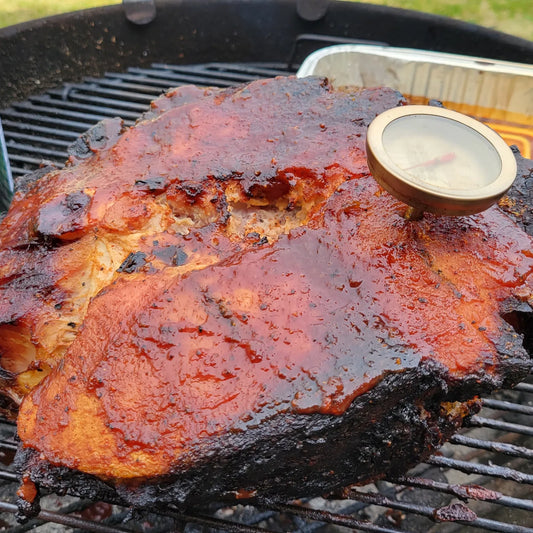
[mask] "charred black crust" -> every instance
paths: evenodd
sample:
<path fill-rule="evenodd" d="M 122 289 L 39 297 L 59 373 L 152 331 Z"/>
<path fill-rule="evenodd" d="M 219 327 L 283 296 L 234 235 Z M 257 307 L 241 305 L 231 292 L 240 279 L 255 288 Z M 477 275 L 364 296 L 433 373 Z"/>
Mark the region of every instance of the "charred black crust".
<path fill-rule="evenodd" d="M 17 402 L 6 396 L 1 395 L 0 398 L 0 416 L 2 416 L 8 420 L 15 421 L 18 411 L 18 406 Z M 9 375 L 5 370 L 0 368 L 0 377 L 0 388 L 5 389 L 13 384 L 12 378 L 7 378 L 3 376 Z"/>
<path fill-rule="evenodd" d="M 532 364 L 517 338 L 526 334 L 520 330 L 532 330 L 532 309 L 520 300 L 508 300 L 502 309 L 502 316 L 510 325 L 502 327 L 498 362 L 479 364 L 479 373 L 453 377 L 442 367 L 431 361 L 387 375 L 368 392 L 355 399 L 344 415 L 300 414 L 292 412 L 276 413 L 266 422 L 203 444 L 186 456 L 172 474 L 163 478 L 124 482 L 108 481 L 64 467 L 58 467 L 40 459 L 39 452 L 21 445 L 16 458 L 17 470 L 41 487 L 86 498 L 142 508 L 172 503 L 183 506 L 199 506 L 218 500 L 234 500 L 238 491 L 262 498 L 287 498 L 325 494 L 346 485 L 399 475 L 426 458 L 458 429 L 467 417 L 479 410 L 479 403 L 472 400 L 474 396 L 519 383 L 531 370 Z M 507 197 L 511 202 L 500 205 L 528 234 L 533 235 L 533 161 L 524 159 L 515 149 L 519 175 Z M 133 272 L 144 265 L 145 257 L 127 257 L 119 271 Z M 163 183 L 136 183 L 139 189 L 157 193 L 163 190 Z M 20 513 L 29 516 L 38 511 L 38 503 L 30 504 L 20 501 Z M 78 159 L 91 151 L 90 142 L 81 149 Z M 531 351 L 532 341 L 526 338 L 525 347 Z M 189 195 L 193 201 L 198 192 L 190 190 Z M 83 205 L 76 201 L 71 207 L 82 209 Z"/>
<path fill-rule="evenodd" d="M 140 251 L 136 251 L 129 254 L 117 270 L 117 272 L 124 273 L 132 273 L 141 271 L 147 262 L 145 253 Z"/>
<path fill-rule="evenodd" d="M 36 484 L 40 488 L 52 488 L 56 494 L 63 495 L 68 493 L 79 497 L 112 502 L 118 504 L 125 504 L 118 497 L 115 490 L 100 480 L 63 467 L 52 467 L 47 463 L 39 460 L 38 453 L 31 449 L 25 448 L 20 443 L 14 462 L 15 469 L 20 472 L 29 467 L 33 468 L 31 478 L 38 480 Z M 38 498 L 29 506 L 25 499 L 19 498 L 17 504 L 20 514 L 30 518 L 40 511 L 37 504 Z"/>
<path fill-rule="evenodd" d="M 136 180 L 134 185 L 137 190 L 145 191 L 150 192 L 155 194 L 159 194 L 165 191 L 169 186 L 169 180 L 163 176 L 158 176 L 154 177 L 149 177 L 142 180 Z"/>
<path fill-rule="evenodd" d="M 529 354 L 533 354 L 533 309 L 529 303 L 513 297 L 505 301 L 500 309 L 500 315 L 509 326 L 510 335 L 516 335 L 520 336 L 522 345 Z M 533 359 L 531 363 L 533 371 Z"/>
<path fill-rule="evenodd" d="M 37 221 L 33 228 L 33 237 L 35 241 L 50 248 L 61 246 L 61 237 L 66 234 L 80 230 L 84 228 L 92 198 L 83 191 L 77 191 L 66 195 L 60 202 L 59 205 L 52 203 L 48 205 L 44 205 L 41 210 Z"/>
<path fill-rule="evenodd" d="M 188 256 L 186 252 L 179 246 L 171 246 L 154 247 L 151 253 L 164 263 L 169 266 L 181 266 L 185 264 L 188 260 Z"/>
<path fill-rule="evenodd" d="M 19 192 L 25 194 L 31 189 L 38 180 L 47 174 L 55 170 L 57 170 L 57 166 L 51 165 L 44 165 L 37 169 L 33 171 L 14 179 L 14 184 L 15 192 Z"/>
<path fill-rule="evenodd" d="M 105 119 L 96 124 L 84 133 L 66 149 L 73 163 L 89 158 L 94 152 L 104 150 L 113 146 L 116 142 L 121 134 L 124 130 L 124 125 L 122 119 L 117 118 Z"/>
<path fill-rule="evenodd" d="M 344 415 L 300 414 L 289 412 L 274 415 L 269 421 L 195 448 L 194 452 L 183 458 L 182 465 L 169 476 L 155 480 L 137 480 L 113 485 L 95 477 L 62 467 L 55 467 L 40 459 L 37 451 L 20 448 L 16 461 L 20 472 L 42 487 L 83 497 L 130 505 L 141 508 L 171 503 L 183 506 L 197 506 L 215 501 L 234 500 L 238 491 L 246 491 L 258 498 L 290 498 L 326 494 L 340 487 L 404 473 L 406 469 L 425 459 L 461 426 L 465 418 L 478 411 L 479 405 L 472 396 L 522 380 L 530 369 L 527 359 L 509 357 L 494 372 L 453 379 L 442 367 L 431 361 L 388 375 L 368 392 L 355 399 Z"/>
<path fill-rule="evenodd" d="M 533 181 L 533 160 L 522 157 L 517 147 L 511 146 L 517 163 L 517 176 L 504 201 L 500 203 L 500 208 L 515 221 L 517 225 L 533 237 Z M 504 302 L 500 310 L 500 316 L 512 327 L 511 331 L 521 336 L 524 348 L 533 356 L 533 308 L 526 302 L 516 298 L 512 298 Z"/>
<path fill-rule="evenodd" d="M 21 523 L 25 523 L 32 518 L 37 516 L 41 512 L 40 499 L 41 498 L 37 497 L 31 502 L 19 497 L 16 499 L 16 504 L 18 508 L 16 515 L 17 520 Z"/>
<path fill-rule="evenodd" d="M 511 146 L 517 162 L 517 177 L 506 195 L 511 200 L 510 204 L 506 202 L 500 203 L 500 207 L 525 231 L 530 235 L 533 235 L 533 160 L 524 158 L 520 153 L 516 146 Z"/>

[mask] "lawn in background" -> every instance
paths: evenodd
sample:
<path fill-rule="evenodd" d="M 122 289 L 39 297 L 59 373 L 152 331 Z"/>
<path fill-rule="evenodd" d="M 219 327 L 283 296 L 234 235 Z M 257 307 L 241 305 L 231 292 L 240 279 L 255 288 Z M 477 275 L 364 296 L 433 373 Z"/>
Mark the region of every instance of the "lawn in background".
<path fill-rule="evenodd" d="M 21 0 L 0 0 L 0 27 L 11 25 L 33 19 L 55 14 L 112 4 L 120 3 L 121 0 Z"/>
<path fill-rule="evenodd" d="M 427 12 L 450 17 L 477 24 L 527 39 L 533 40 L 533 0 L 365 0 L 369 3 Z"/>
<path fill-rule="evenodd" d="M 524 38 L 533 40 L 533 0 L 365 0 L 370 3 L 398 7 L 443 15 L 478 24 Z M 119 0 L 0 0 L 0 27 L 11 25 L 20 22 L 53 14 L 98 6 L 120 3 Z"/>

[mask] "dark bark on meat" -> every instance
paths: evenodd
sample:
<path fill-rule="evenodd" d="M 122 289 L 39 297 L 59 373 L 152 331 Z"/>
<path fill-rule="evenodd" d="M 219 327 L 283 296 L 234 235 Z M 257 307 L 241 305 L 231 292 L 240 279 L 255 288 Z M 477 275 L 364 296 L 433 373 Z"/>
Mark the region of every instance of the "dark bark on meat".
<path fill-rule="evenodd" d="M 115 484 L 70 469 L 56 467 L 39 459 L 38 452 L 21 447 L 16 458 L 20 474 L 27 473 L 38 486 L 87 498 L 146 508 L 156 505 L 204 506 L 214 501 L 242 502 L 247 499 L 283 499 L 314 495 L 325 495 L 337 488 L 356 482 L 360 484 L 388 476 L 398 476 L 427 457 L 461 427 L 465 419 L 479 410 L 481 403 L 470 399 L 477 394 L 512 385 L 521 380 L 531 367 L 526 360 L 513 358 L 511 354 L 492 375 L 473 375 L 461 380 L 451 379 L 445 370 L 434 363 L 422 364 L 387 376 L 371 390 L 354 401 L 346 413 L 340 416 L 280 414 L 259 426 L 212 443 L 208 442 L 182 461 L 185 466 L 165 479 L 151 480 L 134 480 L 130 483 Z M 505 382 L 498 381 L 498 376 L 506 376 Z"/>
<path fill-rule="evenodd" d="M 430 353 L 420 354 L 415 340 L 394 333 L 393 328 L 374 331 L 367 321 L 358 341 L 349 338 L 346 360 L 371 353 L 389 362 L 378 362 L 373 369 L 375 380 L 367 379 L 371 387 L 366 392 L 353 396 L 346 410 L 336 412 L 321 405 L 301 406 L 297 409 L 275 405 L 276 395 L 267 399 L 275 406 L 265 408 L 258 423 L 249 422 L 231 425 L 192 442 L 191 447 L 185 447 L 166 474 L 150 478 L 116 479 L 94 476 L 44 460 L 39 450 L 21 445 L 16 460 L 20 475 L 41 487 L 83 497 L 139 507 L 149 507 L 171 503 L 182 506 L 202 506 L 215 501 L 242 501 L 248 499 L 292 498 L 325 494 L 352 483 L 362 483 L 388 476 L 397 476 L 427 457 L 453 434 L 481 406 L 475 396 L 520 382 L 532 368 L 526 350 L 531 350 L 532 309 L 526 301 L 517 296 L 502 302 L 500 313 L 505 322 L 495 327 L 494 336 L 490 338 L 496 353 L 494 358 L 488 357 L 482 349 L 472 364 L 450 370 Z M 268 167 L 263 173 L 247 175 L 221 164 L 203 181 L 183 181 L 172 185 L 159 173 L 135 180 L 130 184 L 134 194 L 165 195 L 185 211 L 200 202 L 209 207 L 217 203 L 219 187 L 231 181 L 240 187 L 239 203 L 252 199 L 269 204 L 286 194 L 299 169 L 268 174 Z M 430 276 L 439 276 L 436 285 L 452 283 L 440 269 L 454 262 L 454 243 L 469 241 L 454 238 L 475 226 L 467 222 L 447 226 L 434 221 L 434 227 L 413 226 L 407 235 L 411 240 L 390 243 L 391 256 L 399 264 L 381 272 L 390 280 L 381 294 L 384 300 L 392 298 L 399 269 L 405 267 L 404 258 L 421 260 Z M 337 243 L 351 243 L 346 235 L 351 230 L 356 234 L 356 223 L 364 222 L 368 204 L 381 196 L 364 168 L 358 175 L 359 183 L 342 186 L 331 196 L 330 221 L 337 217 L 339 235 L 329 236 L 326 231 L 320 234 L 321 220 L 317 216 L 307 231 L 318 235 L 316 241 L 325 246 L 330 262 L 323 262 L 323 287 L 328 287 L 343 265 L 342 261 L 334 262 L 347 250 L 334 248 Z M 157 259 L 173 269 L 183 266 L 193 259 L 200 243 L 209 241 L 198 232 L 197 249 L 189 243 L 154 243 L 151 251 L 134 250 L 114 269 L 124 277 L 104 289 L 92 299 L 93 310 L 110 293 L 123 287 L 124 280 L 146 272 Z M 64 242 L 78 238 L 84 226 L 91 227 L 83 217 L 90 206 L 90 199 L 80 190 L 71 193 L 51 206 L 47 225 L 38 226 L 34 236 L 41 247 L 46 237 L 56 237 Z M 502 206 L 530 236 L 533 232 L 533 220 L 530 207 L 533 203 L 533 162 L 524 160 L 517 153 L 520 175 Z M 153 120 L 175 106 L 199 102 L 206 96 L 210 97 L 217 91 L 187 88 L 172 92 L 155 102 L 142 121 Z M 97 128 L 78 144 L 73 162 L 100 150 L 109 149 L 115 138 L 107 133 Z M 265 256 L 276 256 L 289 270 L 299 263 L 294 250 L 303 249 L 297 229 L 286 240 L 293 239 L 290 261 L 267 239 L 254 232 L 247 234 L 256 243 L 265 244 Z M 223 299 L 211 301 L 208 285 L 201 290 L 203 297 L 193 301 L 217 312 L 209 315 L 213 323 L 223 324 L 232 317 L 230 304 Z M 252 329 L 253 317 L 242 314 L 231 326 L 236 332 L 235 338 L 245 342 L 251 339 L 239 334 L 250 328 L 256 341 L 260 336 L 259 328 Z M 166 333 L 158 329 L 150 340 L 167 340 L 167 346 L 176 347 L 171 328 L 177 325 L 169 321 Z M 87 377 L 82 370 L 67 375 L 78 383 L 95 378 L 95 390 L 104 380 L 97 372 Z M 444 257 L 438 268 L 431 261 L 442 259 L 431 247 L 441 235 L 444 242 L 450 234 L 449 249 L 443 243 Z M 352 298 L 361 281 L 355 279 L 332 290 Z M 201 286 L 201 275 L 188 274 L 178 281 L 186 289 Z M 343 330 L 339 325 L 326 322 L 328 329 L 325 339 L 309 337 L 316 344 L 328 345 L 328 335 Z M 227 268 L 235 266 L 235 278 L 247 274 L 238 270 L 237 254 L 231 247 Z M 334 200 L 348 194 L 350 186 L 367 195 L 355 196 L 337 205 Z M 221 95 L 246 99 L 246 89 L 240 88 L 238 93 L 229 88 Z M 325 350 L 324 358 L 336 358 L 335 338 Z M 110 429 L 124 433 L 124 427 L 102 415 Z M 415 305 L 429 303 L 418 292 L 420 285 L 414 285 Z M 30 515 L 38 508 L 21 501 L 21 512 Z M 313 271 L 302 267 L 297 273 L 312 280 Z M 477 335 L 483 328 L 473 320 L 468 325 Z M 352 315 L 346 312 L 339 321 L 355 320 L 356 313 L 352 308 Z M 156 308 L 160 294 L 155 289 L 150 303 Z M 129 347 L 145 355 L 140 347 L 147 337 Z M 211 330 L 222 339 L 226 330 L 222 327 Z M 165 293 L 166 297 L 184 295 L 169 288 Z M 270 273 L 278 277 L 273 263 L 266 263 Z M 100 367 L 103 377 L 111 376 L 109 386 L 113 389 L 113 373 L 106 374 Z M 330 312 L 326 319 L 333 322 L 340 315 Z M 238 253 L 252 255 L 243 243 Z M 415 255 L 402 255 L 411 244 Z M 86 320 L 83 331 L 86 335 L 92 324 Z M 233 283 L 222 276 L 221 280 L 231 289 Z M 316 299 L 327 309 L 326 297 Z M 395 221 L 398 226 L 406 222 L 398 215 Z M 234 343 L 226 350 L 231 360 Z M 389 95 L 390 100 L 400 104 L 401 99 Z M 349 220 L 344 227 L 338 221 L 343 218 Z M 271 279 L 269 288 L 279 288 Z M 200 326 L 191 335 L 202 334 Z M 51 411 L 52 402 L 42 402 Z M 218 344 L 212 353 L 219 357 Z M 367 319 L 376 317 L 365 310 Z M 302 264 L 310 261 L 304 253 Z M 159 328 L 160 322 L 154 324 L 142 324 Z M 123 298 L 116 307 L 124 307 Z M 146 284 L 154 283 L 155 274 Z M 255 287 L 242 286 L 252 292 Z M 227 223 L 225 217 L 218 228 Z M 321 92 L 324 86 L 312 89 Z M 430 317 L 438 320 L 438 313 Z M 62 215 L 59 224 L 56 215 Z M 398 363 L 389 363 L 397 357 Z"/>

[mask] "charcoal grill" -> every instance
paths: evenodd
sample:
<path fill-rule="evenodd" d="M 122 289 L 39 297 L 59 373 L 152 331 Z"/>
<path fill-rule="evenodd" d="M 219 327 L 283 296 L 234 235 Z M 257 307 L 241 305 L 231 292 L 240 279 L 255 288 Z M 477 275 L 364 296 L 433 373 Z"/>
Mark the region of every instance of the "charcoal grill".
<path fill-rule="evenodd" d="M 292 2 L 238 2 L 194 2 L 158 3 L 158 18 L 146 28 L 137 28 L 125 21 L 119 6 L 53 18 L 0 31 L 0 71 L 7 81 L 0 89 L 0 111 L 15 181 L 47 160 L 61 168 L 70 144 L 97 121 L 120 115 L 129 126 L 152 100 L 168 87 L 189 84 L 223 86 L 294 72 L 300 58 L 313 49 L 336 42 L 366 40 L 533 63 L 533 43 L 437 17 L 342 2 L 330 4 L 327 16 L 313 23 L 298 19 Z M 52 532 L 54 523 L 62 529 L 101 532 L 225 531 L 234 532 L 280 531 L 329 532 L 345 527 L 358 531 L 390 533 L 497 531 L 519 533 L 533 533 L 533 375 L 525 384 L 483 400 L 484 407 L 451 442 L 405 476 L 362 487 L 349 487 L 325 499 L 317 498 L 289 502 L 275 499 L 259 500 L 252 505 L 181 511 L 169 507 L 142 513 L 101 502 L 51 495 L 43 497 L 43 510 L 37 518 L 23 525 L 15 523 L 15 493 L 18 481 L 11 462 L 16 448 L 14 424 L 0 418 L 0 528 L 16 533 L 38 527 Z M 223 27 L 206 38 L 206 13 Z M 170 48 L 167 41 L 172 23 L 177 35 L 182 35 L 181 46 Z M 264 24 L 261 32 L 251 20 L 252 14 Z M 46 42 L 52 43 L 52 50 L 43 52 Z M 460 36 L 450 44 L 446 37 Z"/>

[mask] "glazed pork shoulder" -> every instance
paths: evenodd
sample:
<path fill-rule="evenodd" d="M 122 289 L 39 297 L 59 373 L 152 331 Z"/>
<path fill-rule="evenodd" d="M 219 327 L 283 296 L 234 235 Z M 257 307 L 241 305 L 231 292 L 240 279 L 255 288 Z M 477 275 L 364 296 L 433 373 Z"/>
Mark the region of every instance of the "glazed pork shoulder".
<path fill-rule="evenodd" d="M 116 120 L 100 125 L 77 144 L 67 169 L 51 171 L 19 193 L 0 230 L 0 353 L 4 390 L 12 413 L 20 403 L 17 423 L 21 444 L 17 460 L 23 479 L 20 495 L 29 504 L 37 502 L 37 486 L 138 506 L 273 496 L 293 497 L 324 493 L 345 485 L 401 473 L 436 449 L 479 407 L 476 395 L 521 381 L 531 367 L 521 332 L 510 325 L 515 310 L 530 317 L 533 285 L 533 238 L 498 206 L 471 217 L 404 219 L 404 206 L 382 190 L 369 174 L 364 153 L 366 127 L 377 114 L 406 101 L 391 89 L 335 90 L 324 80 L 288 78 L 261 81 L 229 90 L 180 88 L 159 99 L 135 127 L 123 131 Z"/>

